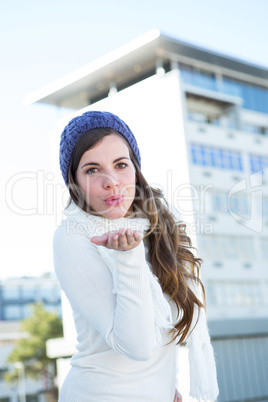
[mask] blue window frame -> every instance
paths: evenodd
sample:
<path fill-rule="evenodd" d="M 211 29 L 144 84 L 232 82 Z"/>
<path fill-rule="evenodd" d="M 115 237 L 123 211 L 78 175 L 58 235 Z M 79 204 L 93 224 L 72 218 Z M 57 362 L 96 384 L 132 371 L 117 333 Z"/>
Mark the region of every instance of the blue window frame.
<path fill-rule="evenodd" d="M 252 173 L 262 170 L 267 169 L 268 167 L 268 157 L 257 155 L 250 154 L 249 156 L 250 160 L 250 169 Z"/>
<path fill-rule="evenodd" d="M 240 152 L 236 151 L 223 149 L 210 146 L 206 146 L 201 144 L 191 143 L 191 151 L 192 163 L 198 165 L 215 167 L 224 170 L 230 170 L 241 171 L 243 170 L 242 159 Z"/>

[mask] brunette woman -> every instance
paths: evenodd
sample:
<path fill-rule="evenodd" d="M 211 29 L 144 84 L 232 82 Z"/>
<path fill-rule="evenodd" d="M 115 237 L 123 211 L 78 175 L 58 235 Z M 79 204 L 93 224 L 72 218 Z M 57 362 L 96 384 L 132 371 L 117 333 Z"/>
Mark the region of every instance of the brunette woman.
<path fill-rule="evenodd" d="M 70 193 L 70 200 L 65 211 L 67 218 L 55 232 L 54 241 L 54 254 L 55 270 L 62 288 L 70 301 L 77 331 L 78 351 L 71 360 L 71 369 L 66 378 L 60 393 L 60 402 L 167 402 L 180 401 L 181 397 L 176 389 L 177 373 L 177 346 L 187 341 L 189 347 L 191 374 L 191 394 L 199 400 L 215 400 L 218 392 L 214 359 L 206 324 L 204 309 L 204 289 L 199 277 L 200 260 L 192 254 L 191 241 L 185 230 L 185 226 L 169 207 L 160 191 L 151 188 L 142 174 L 140 152 L 135 138 L 129 127 L 119 117 L 107 112 L 89 111 L 71 120 L 62 133 L 60 147 L 60 163 L 62 175 Z"/>

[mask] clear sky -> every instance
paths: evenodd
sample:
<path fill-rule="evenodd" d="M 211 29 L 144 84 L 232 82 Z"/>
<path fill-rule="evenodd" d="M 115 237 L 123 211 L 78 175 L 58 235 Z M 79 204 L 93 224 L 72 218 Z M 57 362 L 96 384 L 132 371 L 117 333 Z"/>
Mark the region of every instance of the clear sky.
<path fill-rule="evenodd" d="M 12 0 L 8 1 L 0 0 L 0 55 L 1 81 L 0 102 L 1 112 L 0 127 L 3 144 L 1 148 L 1 220 L 2 224 L 1 239 L 1 257 L 0 280 L 9 277 L 27 275 L 38 275 L 44 272 L 53 270 L 52 251 L 52 236 L 55 229 L 55 221 L 53 217 L 41 212 L 30 216 L 23 216 L 10 210 L 9 203 L 4 196 L 5 188 L 15 175 L 29 173 L 28 185 L 23 184 L 16 186 L 13 196 L 26 209 L 33 208 L 36 198 L 30 177 L 38 172 L 50 173 L 49 134 L 55 127 L 57 112 L 54 107 L 39 105 L 23 106 L 22 99 L 28 94 L 99 57 L 156 27 L 169 36 L 256 64 L 268 67 L 268 26 L 267 22 L 268 8 L 268 0 L 134 0 L 74 0 Z"/>

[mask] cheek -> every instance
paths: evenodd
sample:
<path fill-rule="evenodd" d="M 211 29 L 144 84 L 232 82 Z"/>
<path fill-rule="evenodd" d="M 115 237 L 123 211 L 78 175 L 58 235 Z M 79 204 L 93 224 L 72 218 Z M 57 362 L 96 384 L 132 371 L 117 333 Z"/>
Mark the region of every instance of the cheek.
<path fill-rule="evenodd" d="M 136 192 L 136 188 L 137 178 L 135 172 L 133 176 L 132 174 L 131 177 L 129 181 L 129 186 L 128 190 L 129 196 L 135 197 Z"/>
<path fill-rule="evenodd" d="M 137 178 L 135 172 L 131 172 L 125 177 L 124 182 L 125 186 L 133 189 L 133 187 L 134 189 L 137 182 Z"/>
<path fill-rule="evenodd" d="M 83 187 L 83 189 L 85 196 L 91 197 L 91 198 L 98 194 L 100 189 L 100 183 L 95 178 L 91 179 L 87 178 L 88 179 L 84 180 Z"/>
<path fill-rule="evenodd" d="M 85 197 L 86 196 L 90 194 L 88 193 L 92 193 L 92 189 L 93 191 L 94 189 L 90 180 L 89 181 L 89 177 L 85 175 L 77 175 L 77 182 L 82 191 Z"/>

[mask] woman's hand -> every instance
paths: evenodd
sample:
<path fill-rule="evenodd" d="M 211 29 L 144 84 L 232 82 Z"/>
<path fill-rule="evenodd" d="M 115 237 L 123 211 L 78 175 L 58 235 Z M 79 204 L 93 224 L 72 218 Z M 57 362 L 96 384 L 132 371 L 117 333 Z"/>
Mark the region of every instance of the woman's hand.
<path fill-rule="evenodd" d="M 100 236 L 95 236 L 91 238 L 91 242 L 97 245 L 103 246 L 109 249 L 112 249 L 120 251 L 127 251 L 137 247 L 140 243 L 143 237 L 141 232 L 137 231 L 132 231 L 129 229 L 121 229 L 118 231 L 114 231 L 108 232 Z"/>

